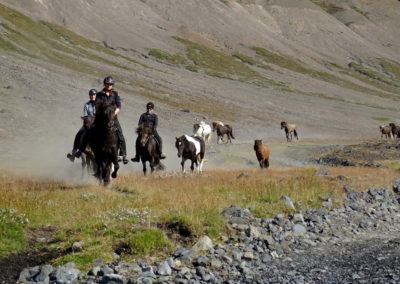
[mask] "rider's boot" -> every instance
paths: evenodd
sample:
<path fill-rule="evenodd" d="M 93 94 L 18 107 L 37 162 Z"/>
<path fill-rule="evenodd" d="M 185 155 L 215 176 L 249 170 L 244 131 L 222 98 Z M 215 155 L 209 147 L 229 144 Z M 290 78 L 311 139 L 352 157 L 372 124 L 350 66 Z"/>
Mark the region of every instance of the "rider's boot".
<path fill-rule="evenodd" d="M 165 159 L 166 157 L 167 156 L 163 153 L 160 154 L 160 159 Z"/>
<path fill-rule="evenodd" d="M 140 162 L 140 158 L 139 155 L 136 154 L 134 158 L 131 159 L 132 162 Z"/>
<path fill-rule="evenodd" d="M 76 153 L 73 153 L 73 156 L 76 158 L 80 158 L 82 153 L 79 149 L 74 152 Z"/>
<path fill-rule="evenodd" d="M 76 150 L 77 149 L 73 149 L 72 152 L 67 154 L 67 158 L 72 162 L 74 162 L 75 158 L 75 155 L 74 157 Z"/>

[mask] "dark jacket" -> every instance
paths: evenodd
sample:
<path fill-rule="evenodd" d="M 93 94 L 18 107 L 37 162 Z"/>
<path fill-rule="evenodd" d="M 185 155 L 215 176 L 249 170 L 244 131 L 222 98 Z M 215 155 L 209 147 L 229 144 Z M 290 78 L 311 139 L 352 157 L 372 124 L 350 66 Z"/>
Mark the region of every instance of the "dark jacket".
<path fill-rule="evenodd" d="M 121 100 L 119 95 L 117 91 L 112 90 L 112 94 L 111 96 L 107 96 L 106 94 L 106 90 L 104 89 L 96 94 L 96 103 L 100 101 L 110 103 L 114 102 L 117 107 L 117 108 L 121 109 Z"/>
<path fill-rule="evenodd" d="M 146 113 L 148 112 L 141 114 L 138 124 L 138 126 L 148 127 L 152 127 L 154 131 L 155 131 L 158 125 L 158 118 L 156 114 L 152 113 Z"/>

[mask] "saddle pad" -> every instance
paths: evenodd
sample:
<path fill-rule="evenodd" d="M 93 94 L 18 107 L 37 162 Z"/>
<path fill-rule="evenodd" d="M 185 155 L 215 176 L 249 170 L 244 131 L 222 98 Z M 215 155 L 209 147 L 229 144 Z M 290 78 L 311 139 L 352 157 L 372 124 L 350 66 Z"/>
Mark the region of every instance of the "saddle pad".
<path fill-rule="evenodd" d="M 190 136 L 186 135 L 185 134 L 186 139 L 190 142 L 194 144 L 196 149 L 196 155 L 199 154 L 201 149 L 200 142 L 194 138 Z"/>

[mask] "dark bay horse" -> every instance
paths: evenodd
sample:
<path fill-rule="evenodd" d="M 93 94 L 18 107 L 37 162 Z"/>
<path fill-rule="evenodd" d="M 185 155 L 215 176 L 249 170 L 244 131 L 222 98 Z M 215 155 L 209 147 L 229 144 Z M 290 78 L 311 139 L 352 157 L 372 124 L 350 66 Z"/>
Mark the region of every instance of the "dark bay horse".
<path fill-rule="evenodd" d="M 183 135 L 176 139 L 175 145 L 178 151 L 177 155 L 182 158 L 181 164 L 183 173 L 185 171 L 184 164 L 187 159 L 191 159 L 191 171 L 193 172 L 194 168 L 194 164 L 196 164 L 197 169 L 199 173 L 202 172 L 202 168 L 204 160 L 205 148 L 205 144 L 204 140 L 200 137 L 194 136 Z"/>
<path fill-rule="evenodd" d="M 282 121 L 281 124 L 281 129 L 285 129 L 285 130 L 287 141 L 292 141 L 293 137 L 293 133 L 294 135 L 298 141 L 298 136 L 295 124 L 288 123 L 284 121 Z"/>
<path fill-rule="evenodd" d="M 88 144 L 81 156 L 82 172 L 82 177 L 84 176 L 85 170 L 85 168 L 88 174 L 95 173 L 96 173 L 97 168 L 93 151 L 92 150 Z M 94 116 L 81 116 L 81 117 L 83 121 L 83 127 L 87 130 L 89 130 L 92 126 L 94 122 L 95 118 Z"/>
<path fill-rule="evenodd" d="M 151 170 L 151 173 L 153 173 L 155 168 L 162 171 L 165 167 L 160 161 L 160 154 L 157 148 L 157 143 L 153 135 L 153 127 L 138 127 L 136 131 L 139 137 L 140 143 L 138 155 L 140 156 L 142 163 L 144 176 L 147 170 L 146 166 L 146 162 L 149 162 Z"/>
<path fill-rule="evenodd" d="M 226 143 L 230 142 L 231 144 L 232 142 L 231 138 L 234 139 L 236 139 L 235 138 L 232 133 L 232 128 L 230 125 L 226 124 L 227 125 L 216 125 L 217 137 L 217 144 L 219 144 L 219 140 L 224 141 L 223 138 L 225 134 L 227 136 L 227 140 Z"/>
<path fill-rule="evenodd" d="M 112 165 L 114 166 L 114 170 L 111 175 L 113 178 L 117 178 L 117 172 L 119 168 L 118 159 L 118 138 L 115 125 L 115 112 L 116 106 L 112 103 L 100 102 L 96 104 L 96 114 L 94 123 L 89 132 L 89 144 L 94 153 L 97 166 L 97 170 L 95 175 L 104 185 L 108 185 L 110 181 L 110 176 Z"/>

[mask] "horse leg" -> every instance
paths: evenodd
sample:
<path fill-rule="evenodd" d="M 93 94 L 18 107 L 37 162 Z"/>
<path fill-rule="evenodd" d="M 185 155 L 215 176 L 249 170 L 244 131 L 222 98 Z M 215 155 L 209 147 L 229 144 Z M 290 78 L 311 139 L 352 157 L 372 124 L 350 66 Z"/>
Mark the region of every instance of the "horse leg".
<path fill-rule="evenodd" d="M 107 186 L 110 182 L 110 174 L 111 162 L 109 161 L 107 161 L 105 165 L 105 168 L 103 172 L 103 177 L 104 185 Z"/>
<path fill-rule="evenodd" d="M 192 174 L 194 170 L 195 157 L 194 160 L 192 157 L 191 162 L 191 168 L 190 166 L 191 169 Z"/>
<path fill-rule="evenodd" d="M 85 174 L 85 169 L 87 165 L 87 162 L 85 157 L 84 156 L 83 154 L 81 157 L 82 172 L 81 177 L 82 178 L 83 178 Z"/>
<path fill-rule="evenodd" d="M 146 174 L 147 169 L 146 166 L 146 160 L 145 162 L 142 158 L 143 173 L 145 176 Z"/>
<path fill-rule="evenodd" d="M 185 170 L 184 165 L 185 161 L 182 157 L 181 165 L 183 174 L 184 172 L 185 174 Z"/>
<path fill-rule="evenodd" d="M 113 177 L 111 178 L 115 178 L 117 177 L 117 173 L 119 169 L 119 165 L 117 156 L 115 156 L 115 159 L 114 157 L 112 162 L 114 166 L 114 170 L 111 175 Z"/>

